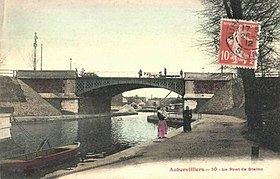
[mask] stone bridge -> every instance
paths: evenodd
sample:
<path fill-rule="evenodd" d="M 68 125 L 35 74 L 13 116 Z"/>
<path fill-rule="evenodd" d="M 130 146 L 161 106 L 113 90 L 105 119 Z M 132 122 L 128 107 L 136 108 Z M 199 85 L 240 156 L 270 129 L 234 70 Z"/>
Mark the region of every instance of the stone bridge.
<path fill-rule="evenodd" d="M 102 113 L 110 111 L 112 97 L 118 94 L 128 91 L 141 88 L 163 88 L 174 92 L 180 95 L 186 100 L 191 99 L 195 100 L 200 99 L 210 99 L 217 90 L 221 88 L 224 84 L 232 78 L 232 74 L 223 75 L 217 74 L 194 73 L 185 73 L 184 78 L 169 78 L 165 77 L 149 78 L 114 77 L 79 77 L 75 71 L 17 71 L 16 77 L 22 80 L 26 83 L 57 108 L 76 113 L 88 114 L 91 113 Z"/>

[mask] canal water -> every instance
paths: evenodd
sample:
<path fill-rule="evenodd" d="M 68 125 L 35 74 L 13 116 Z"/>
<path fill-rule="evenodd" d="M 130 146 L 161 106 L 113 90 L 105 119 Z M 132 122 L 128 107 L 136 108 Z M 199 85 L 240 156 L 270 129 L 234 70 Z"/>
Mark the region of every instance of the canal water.
<path fill-rule="evenodd" d="M 52 147 L 67 145 L 77 141 L 81 143 L 80 150 L 82 158 L 89 153 L 93 153 L 95 154 L 102 153 L 106 156 L 153 139 L 157 138 L 157 125 L 152 123 L 147 123 L 147 116 L 154 113 L 138 113 L 138 115 L 134 115 L 114 117 L 101 117 L 89 119 L 72 120 L 40 122 L 34 122 L 14 123 L 11 128 L 11 134 L 12 138 L 3 142 L 0 141 L 0 158 L 22 153 L 28 153 L 32 151 L 36 151 L 44 139 L 47 139 Z M 170 127 L 169 130 L 173 130 L 175 129 Z M 49 148 L 46 144 L 44 147 Z"/>

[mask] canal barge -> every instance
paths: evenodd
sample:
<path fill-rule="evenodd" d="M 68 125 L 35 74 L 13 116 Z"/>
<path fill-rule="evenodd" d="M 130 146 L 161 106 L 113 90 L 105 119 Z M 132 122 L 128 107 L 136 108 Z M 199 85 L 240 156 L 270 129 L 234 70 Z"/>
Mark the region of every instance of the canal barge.
<path fill-rule="evenodd" d="M 44 150 L 37 151 L 32 153 L 24 154 L 5 159 L 1 161 L 0 162 L 0 166 L 1 170 L 16 171 L 25 171 L 29 170 L 38 169 L 49 166 L 53 165 L 58 164 L 61 162 L 76 158 L 78 156 L 79 152 L 80 143 L 78 142 L 74 142 L 76 143 L 70 145 L 58 147 L 56 147 Z"/>
<path fill-rule="evenodd" d="M 137 111 L 140 112 L 157 112 L 157 111 L 156 107 L 152 106 L 143 106 L 142 108 Z"/>
<path fill-rule="evenodd" d="M 183 126 L 183 118 L 181 114 L 175 113 L 168 113 L 168 116 L 166 121 L 169 126 L 175 127 L 177 128 Z M 152 123 L 157 124 L 159 120 L 156 114 L 154 115 L 147 116 L 147 122 L 148 122 Z M 191 119 L 191 122 L 194 122 L 195 120 L 196 119 Z"/>
<path fill-rule="evenodd" d="M 169 126 L 175 127 L 178 128 L 176 127 L 181 127 L 183 124 L 183 120 L 180 118 L 172 118 L 168 117 L 166 121 Z M 157 116 L 158 115 L 149 115 L 151 116 L 147 116 L 147 122 L 148 122 L 152 123 L 157 124 L 159 120 Z"/>

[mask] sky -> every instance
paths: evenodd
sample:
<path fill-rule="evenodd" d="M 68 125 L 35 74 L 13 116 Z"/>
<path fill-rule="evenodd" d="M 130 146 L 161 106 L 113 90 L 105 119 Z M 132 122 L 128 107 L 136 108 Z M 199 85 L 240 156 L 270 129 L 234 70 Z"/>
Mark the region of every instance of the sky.
<path fill-rule="evenodd" d="M 87 0 L 21 0 L 19 5 L 19 0 L 0 0 L 2 4 L 6 2 L 4 10 L 5 14 L 1 31 L 1 52 L 7 59 L 0 69 L 33 69 L 33 51 L 34 33 L 37 32 L 38 39 L 37 54 L 38 60 L 37 69 L 40 69 L 40 46 L 43 45 L 43 70 L 66 70 L 70 69 L 70 58 L 72 58 L 72 69 L 84 69 L 89 72 L 95 72 L 101 76 L 136 76 L 140 69 L 144 72 L 157 73 L 167 67 L 167 74 L 178 74 L 181 69 L 186 72 L 208 72 L 215 71 L 218 67 L 210 65 L 209 57 L 199 46 L 198 39 L 203 38 L 198 31 L 199 26 L 203 23 L 197 12 L 202 8 L 199 0 Z M 146 91 L 145 95 L 151 96 Z"/>

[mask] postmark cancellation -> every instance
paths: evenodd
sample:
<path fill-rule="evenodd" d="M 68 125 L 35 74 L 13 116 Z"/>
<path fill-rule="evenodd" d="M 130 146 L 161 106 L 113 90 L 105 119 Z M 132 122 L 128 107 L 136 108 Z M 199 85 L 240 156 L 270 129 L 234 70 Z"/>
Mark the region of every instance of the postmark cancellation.
<path fill-rule="evenodd" d="M 260 26 L 258 22 L 238 20 L 234 19 L 221 19 L 220 45 L 218 55 L 218 63 L 221 65 L 231 66 L 245 68 L 251 68 L 255 69 L 257 67 L 258 45 L 258 39 L 260 28 Z"/>

